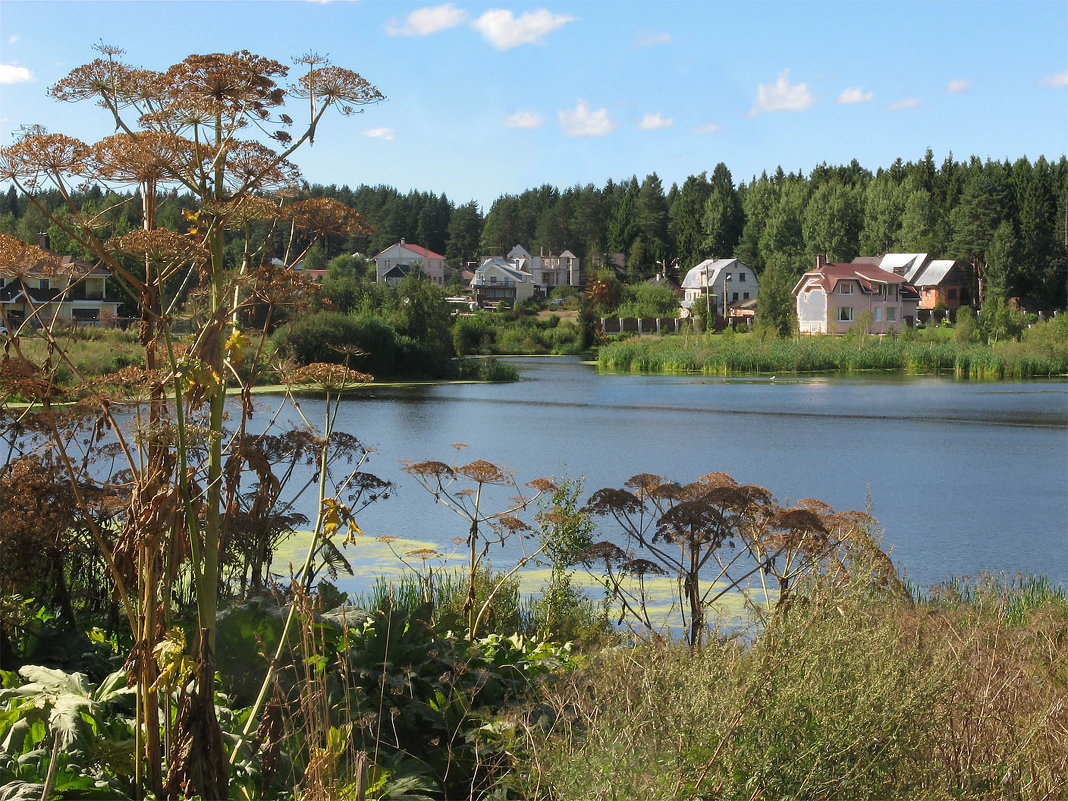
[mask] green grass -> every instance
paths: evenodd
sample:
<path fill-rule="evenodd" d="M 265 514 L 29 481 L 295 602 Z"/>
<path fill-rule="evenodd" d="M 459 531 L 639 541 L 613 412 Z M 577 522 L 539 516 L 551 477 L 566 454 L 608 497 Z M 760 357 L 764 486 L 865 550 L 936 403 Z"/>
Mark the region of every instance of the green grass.
<path fill-rule="evenodd" d="M 983 379 L 1014 379 L 1068 375 L 1068 342 L 1052 347 L 1030 347 L 1025 343 L 1006 343 L 991 346 L 974 343 L 961 343 L 940 337 L 918 339 L 907 337 L 847 337 L 811 336 L 786 339 L 759 340 L 755 335 L 681 335 L 632 337 L 609 343 L 600 349 L 598 361 L 602 368 L 618 371 L 648 373 L 695 373 L 716 375 L 770 373 L 893 371 L 911 374 L 950 373 L 960 378 Z"/>

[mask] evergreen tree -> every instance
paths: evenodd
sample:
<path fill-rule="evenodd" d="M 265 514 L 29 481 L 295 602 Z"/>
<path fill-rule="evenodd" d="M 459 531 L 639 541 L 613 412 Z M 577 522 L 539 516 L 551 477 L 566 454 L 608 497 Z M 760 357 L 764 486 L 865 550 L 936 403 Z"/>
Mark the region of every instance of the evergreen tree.
<path fill-rule="evenodd" d="M 674 254 L 684 266 L 692 266 L 702 261 L 704 232 L 701 225 L 705 207 L 711 189 L 705 173 L 687 178 L 669 209 L 669 233 Z"/>
<path fill-rule="evenodd" d="M 703 210 L 702 223 L 704 252 L 710 257 L 719 258 L 727 258 L 733 256 L 741 238 L 745 223 L 743 207 L 729 171 L 721 161 L 715 168 L 710 183 L 710 191 Z"/>

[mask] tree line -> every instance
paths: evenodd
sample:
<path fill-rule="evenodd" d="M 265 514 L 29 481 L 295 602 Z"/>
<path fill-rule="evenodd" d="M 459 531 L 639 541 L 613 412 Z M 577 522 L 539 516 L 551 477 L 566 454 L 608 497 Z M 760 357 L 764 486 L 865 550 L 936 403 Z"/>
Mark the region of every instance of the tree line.
<path fill-rule="evenodd" d="M 987 293 L 1001 301 L 1016 297 L 1027 307 L 1049 310 L 1065 307 L 1068 276 L 1068 158 L 1005 161 L 945 158 L 939 166 L 929 148 L 922 159 L 871 171 L 856 163 L 816 166 L 807 175 L 776 170 L 737 184 L 725 163 L 666 188 L 658 175 L 562 188 L 546 185 L 499 197 L 486 212 L 474 201 L 456 204 L 444 194 L 416 191 L 402 193 L 391 186 L 303 185 L 303 197 L 333 198 L 358 211 L 367 223 L 363 231 L 319 238 L 308 257 L 324 265 L 337 255 L 373 255 L 402 238 L 443 254 L 454 271 L 487 255 L 503 255 L 517 243 L 536 253 L 559 253 L 568 248 L 594 270 L 615 262 L 633 282 L 661 273 L 678 276 L 705 258 L 737 257 L 755 269 L 767 288 L 790 286 L 820 253 L 837 262 L 889 252 L 925 252 L 937 257 L 959 259 L 970 266 L 970 302 L 979 305 Z M 31 241 L 50 225 L 13 187 L 0 196 L 0 231 Z M 139 204 L 92 186 L 78 201 L 120 229 L 136 227 Z M 192 198 L 175 197 L 160 206 L 160 222 L 166 227 L 179 228 L 182 205 L 195 205 Z M 53 248 L 76 250 L 53 225 Z"/>

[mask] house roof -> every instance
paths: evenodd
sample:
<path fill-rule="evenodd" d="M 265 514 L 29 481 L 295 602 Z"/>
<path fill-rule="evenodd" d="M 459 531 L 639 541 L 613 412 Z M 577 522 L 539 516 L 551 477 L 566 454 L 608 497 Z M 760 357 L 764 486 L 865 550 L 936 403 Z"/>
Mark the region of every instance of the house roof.
<path fill-rule="evenodd" d="M 894 284 L 902 287 L 902 292 L 907 295 L 915 294 L 915 290 L 902 275 L 867 264 L 847 263 L 829 263 L 818 269 L 811 270 L 805 273 L 794 287 L 793 294 L 798 294 L 803 286 L 809 285 L 814 281 L 827 293 L 832 292 L 840 280 L 857 280 L 863 293 L 873 293 L 877 286 Z"/>
<path fill-rule="evenodd" d="M 930 262 L 917 277 L 909 276 L 909 281 L 916 286 L 921 287 L 936 286 L 942 283 L 955 265 L 957 261 L 950 259 L 936 260 Z"/>
<path fill-rule="evenodd" d="M 472 283 L 476 282 L 481 274 L 485 274 L 492 269 L 498 269 L 502 271 L 511 278 L 518 283 L 524 283 L 532 280 L 532 276 L 528 273 L 518 268 L 512 263 L 499 257 L 492 257 L 485 260 L 478 268 L 472 278 Z"/>
<path fill-rule="evenodd" d="M 445 257 L 428 249 L 421 246 L 401 241 L 389 246 L 374 257 L 375 260 L 392 247 L 401 247 L 412 252 L 418 256 L 423 258 L 440 259 L 444 259 Z"/>
<path fill-rule="evenodd" d="M 910 281 L 927 262 L 929 257 L 927 253 L 915 253 L 909 254 L 889 253 L 884 255 L 878 266 L 884 270 L 906 276 Z"/>
<path fill-rule="evenodd" d="M 736 264 L 746 266 L 737 259 L 706 259 L 688 271 L 682 283 L 682 288 L 696 289 L 715 284 L 718 280 L 720 273 L 727 268 L 732 268 Z"/>

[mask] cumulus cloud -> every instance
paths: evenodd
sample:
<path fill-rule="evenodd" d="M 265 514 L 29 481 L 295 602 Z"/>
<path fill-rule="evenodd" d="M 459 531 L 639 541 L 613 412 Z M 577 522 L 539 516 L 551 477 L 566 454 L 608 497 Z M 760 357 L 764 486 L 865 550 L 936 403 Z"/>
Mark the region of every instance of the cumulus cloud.
<path fill-rule="evenodd" d="M 715 123 L 709 123 L 694 129 L 693 133 L 704 134 L 710 134 L 720 132 L 722 129 L 722 125 Z"/>
<path fill-rule="evenodd" d="M 4 64 L 0 64 L 0 84 L 11 84 L 32 82 L 34 79 L 32 73 L 26 68 L 14 65 Z"/>
<path fill-rule="evenodd" d="M 606 135 L 618 127 L 609 117 L 607 109 L 591 110 L 586 101 L 580 99 L 575 109 L 558 111 L 559 122 L 566 135 L 573 137 L 598 137 Z"/>
<path fill-rule="evenodd" d="M 668 44 L 672 42 L 672 36 L 665 32 L 646 32 L 639 33 L 636 44 L 640 47 L 651 47 Z"/>
<path fill-rule="evenodd" d="M 904 98 L 888 105 L 886 109 L 893 111 L 897 111 L 915 108 L 921 105 L 921 101 L 917 98 Z"/>
<path fill-rule="evenodd" d="M 395 138 L 395 130 L 387 127 L 381 127 L 368 130 L 365 132 L 365 136 L 384 140 L 391 141 Z"/>
<path fill-rule="evenodd" d="M 1050 75 L 1042 79 L 1041 84 L 1048 87 L 1055 88 L 1060 88 L 1068 86 L 1068 70 Z"/>
<path fill-rule="evenodd" d="M 658 113 L 646 113 L 639 122 L 637 127 L 642 130 L 660 130 L 668 128 L 672 126 L 674 122 L 674 118 L 664 118 Z"/>
<path fill-rule="evenodd" d="M 870 91 L 865 93 L 860 87 L 846 88 L 838 97 L 837 102 L 841 104 L 852 104 L 868 102 L 874 98 L 874 93 Z"/>
<path fill-rule="evenodd" d="M 816 100 L 811 94 L 806 83 L 792 85 L 788 82 L 790 70 L 786 69 L 778 73 L 777 81 L 772 84 L 759 84 L 757 97 L 750 112 L 750 116 L 755 116 L 758 112 L 799 111 L 804 110 L 815 104 Z"/>
<path fill-rule="evenodd" d="M 574 17 L 563 14 L 553 14 L 544 8 L 515 17 L 512 11 L 504 9 L 495 9 L 486 12 L 472 22 L 472 26 L 496 49 L 507 50 L 521 45 L 541 43 L 546 35 L 573 21 Z"/>
<path fill-rule="evenodd" d="M 526 111 L 521 111 L 511 114 L 506 120 L 506 124 L 508 128 L 525 129 L 534 129 L 539 127 L 544 124 L 544 119 L 539 115 L 535 113 Z"/>
<path fill-rule="evenodd" d="M 955 79 L 950 81 L 946 86 L 945 91 L 949 93 L 962 93 L 968 91 L 973 85 L 973 83 L 967 80 L 961 79 Z"/>
<path fill-rule="evenodd" d="M 386 33 L 390 35 L 417 36 L 425 36 L 458 26 L 467 21 L 468 17 L 467 12 L 455 7 L 451 2 L 443 5 L 418 9 L 408 14 L 403 23 L 392 20 L 386 25 Z"/>

